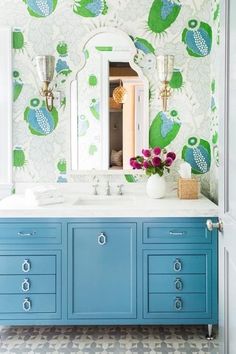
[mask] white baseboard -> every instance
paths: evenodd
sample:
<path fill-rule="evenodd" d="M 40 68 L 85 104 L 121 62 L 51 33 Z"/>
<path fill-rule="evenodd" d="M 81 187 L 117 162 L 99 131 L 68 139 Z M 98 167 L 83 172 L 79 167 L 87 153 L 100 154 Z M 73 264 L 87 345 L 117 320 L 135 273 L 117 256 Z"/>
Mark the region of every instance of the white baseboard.
<path fill-rule="evenodd" d="M 13 190 L 13 184 L 0 184 L 0 199 L 2 199 L 6 197 L 11 195 Z"/>

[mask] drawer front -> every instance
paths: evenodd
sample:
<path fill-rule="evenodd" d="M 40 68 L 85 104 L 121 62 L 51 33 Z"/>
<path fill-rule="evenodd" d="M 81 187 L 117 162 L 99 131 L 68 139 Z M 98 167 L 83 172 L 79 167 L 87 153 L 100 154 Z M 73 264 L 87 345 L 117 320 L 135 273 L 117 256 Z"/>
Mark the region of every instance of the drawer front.
<path fill-rule="evenodd" d="M 56 290 L 56 280 L 55 275 L 30 275 L 26 276 L 20 275 L 0 275 L 0 294 L 44 294 L 42 293 L 51 294 L 55 294 Z"/>
<path fill-rule="evenodd" d="M 212 243 L 212 232 L 208 231 L 207 227 L 206 227 L 205 223 L 172 223 L 159 223 L 143 223 L 143 243 L 167 243 L 165 244 L 172 243 L 170 244 L 177 243 L 179 244 L 184 243 Z"/>
<path fill-rule="evenodd" d="M 206 254 L 173 254 L 167 255 L 160 254 L 158 255 L 149 255 L 148 260 L 148 272 L 151 274 L 173 274 L 171 273 L 178 274 L 184 273 L 186 274 L 191 273 L 206 274 Z"/>
<path fill-rule="evenodd" d="M 56 299 L 54 294 L 38 294 L 26 296 L 24 295 L 16 295 L 10 294 L 12 295 L 0 295 L 0 313 L 4 314 L 5 313 L 15 313 L 15 314 L 19 313 L 23 314 L 38 313 L 56 313 Z"/>
<path fill-rule="evenodd" d="M 148 283 L 149 293 L 176 293 L 174 292 L 183 293 L 206 293 L 206 275 L 202 274 L 196 275 L 197 274 L 185 275 L 166 275 L 150 274 L 149 276 Z"/>
<path fill-rule="evenodd" d="M 11 275 L 23 274 L 27 275 L 28 274 L 55 274 L 56 266 L 56 256 L 47 255 L 0 255 L 0 274 L 4 275 L 13 274 Z"/>
<path fill-rule="evenodd" d="M 202 313 L 206 312 L 206 294 L 180 294 L 182 295 L 176 294 L 149 294 L 148 313 L 169 313 L 167 312 L 175 313 L 180 313 L 193 312 L 197 313 L 198 312 L 202 312 Z"/>
<path fill-rule="evenodd" d="M 45 244 L 43 243 L 50 244 L 60 244 L 62 239 L 61 232 L 61 223 L 0 223 L 0 244 Z"/>

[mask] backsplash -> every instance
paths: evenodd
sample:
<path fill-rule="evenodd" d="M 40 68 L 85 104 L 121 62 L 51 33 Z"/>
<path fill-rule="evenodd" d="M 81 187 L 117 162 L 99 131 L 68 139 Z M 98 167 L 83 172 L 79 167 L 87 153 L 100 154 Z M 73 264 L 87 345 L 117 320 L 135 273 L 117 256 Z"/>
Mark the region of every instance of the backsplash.
<path fill-rule="evenodd" d="M 182 158 L 191 163 L 193 173 L 201 177 L 204 192 L 217 200 L 218 146 L 218 104 L 217 99 L 218 81 L 216 74 L 218 65 L 215 58 L 219 41 L 219 1 L 213 0 L 147 0 L 140 2 L 132 0 L 5 0 L 5 4 L 0 13 L 0 25 L 11 25 L 14 29 L 13 39 L 14 61 L 13 65 L 14 111 L 13 121 L 14 167 L 14 182 L 64 182 L 72 180 L 67 171 L 70 159 L 70 110 L 69 103 L 70 83 L 77 73 L 82 54 L 79 50 L 82 39 L 93 30 L 104 27 L 117 27 L 131 36 L 137 49 L 136 61 L 148 77 L 150 84 L 150 138 L 162 147 L 166 146 L 177 153 L 178 158 Z M 41 54 L 51 54 L 56 56 L 55 86 L 63 95 L 61 106 L 50 113 L 46 111 L 39 94 L 39 84 L 35 68 L 34 57 Z M 157 79 L 154 57 L 159 54 L 175 54 L 175 69 L 171 82 L 173 93 L 170 103 L 170 110 L 168 114 L 161 112 L 161 103 L 157 98 L 160 85 Z M 93 95 L 95 79 L 93 71 L 86 84 Z M 132 181 L 136 179 L 129 175 L 126 180 Z M 93 111 L 88 119 L 93 119 Z"/>

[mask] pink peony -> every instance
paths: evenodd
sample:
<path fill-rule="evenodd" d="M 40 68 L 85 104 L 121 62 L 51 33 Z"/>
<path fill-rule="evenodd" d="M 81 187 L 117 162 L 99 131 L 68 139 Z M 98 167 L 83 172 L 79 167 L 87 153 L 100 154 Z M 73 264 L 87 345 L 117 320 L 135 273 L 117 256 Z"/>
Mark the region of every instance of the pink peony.
<path fill-rule="evenodd" d="M 146 169 L 150 167 L 150 163 L 148 161 L 144 161 L 143 163 L 143 167 Z"/>
<path fill-rule="evenodd" d="M 160 157 L 155 157 L 152 159 L 152 163 L 154 167 L 159 167 L 161 165 L 161 161 L 162 162 Z"/>
<path fill-rule="evenodd" d="M 161 152 L 161 148 L 160 147 L 156 147 L 153 149 L 153 153 L 156 155 L 159 155 Z"/>
<path fill-rule="evenodd" d="M 136 169 L 142 169 L 142 164 L 138 163 L 140 162 L 134 161 L 132 167 Z"/>
<path fill-rule="evenodd" d="M 142 152 L 143 156 L 147 158 L 151 156 L 151 151 L 148 149 L 142 149 Z"/>
<path fill-rule="evenodd" d="M 170 157 L 173 161 L 176 159 L 176 154 L 173 152 L 168 152 L 166 156 L 168 157 L 166 158 Z"/>
<path fill-rule="evenodd" d="M 171 166 L 173 162 L 173 159 L 171 157 L 167 157 L 165 161 L 166 166 Z"/>
<path fill-rule="evenodd" d="M 130 164 L 133 168 L 133 165 L 136 160 L 136 159 L 137 158 L 134 157 L 130 158 Z"/>

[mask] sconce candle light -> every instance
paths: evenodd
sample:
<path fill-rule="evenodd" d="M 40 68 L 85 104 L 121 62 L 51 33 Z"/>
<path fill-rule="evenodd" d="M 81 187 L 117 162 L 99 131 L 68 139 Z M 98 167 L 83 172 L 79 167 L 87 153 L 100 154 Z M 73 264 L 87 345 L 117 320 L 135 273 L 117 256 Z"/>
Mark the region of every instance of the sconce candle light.
<path fill-rule="evenodd" d="M 35 58 L 38 75 L 40 80 L 43 84 L 41 89 L 40 92 L 41 96 L 45 97 L 46 101 L 46 106 L 48 110 L 48 111 L 52 111 L 53 107 L 53 103 L 54 97 L 52 90 L 49 86 L 52 80 L 53 80 L 55 65 L 55 57 L 50 55 L 44 55 L 42 56 L 38 56 Z"/>
<path fill-rule="evenodd" d="M 172 55 L 161 55 L 157 56 L 157 63 L 159 78 L 162 84 L 162 87 L 160 93 L 160 97 L 162 100 L 162 108 L 165 113 L 167 110 L 167 106 L 168 100 L 171 95 L 171 90 L 169 87 L 169 82 L 171 79 L 173 73 L 174 67 L 174 56 Z"/>

